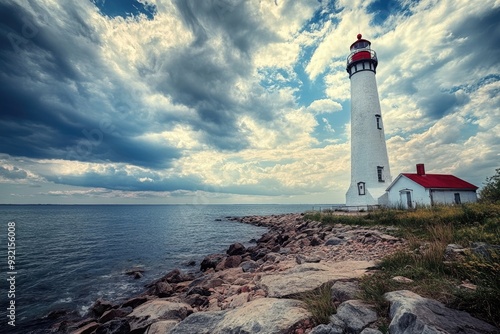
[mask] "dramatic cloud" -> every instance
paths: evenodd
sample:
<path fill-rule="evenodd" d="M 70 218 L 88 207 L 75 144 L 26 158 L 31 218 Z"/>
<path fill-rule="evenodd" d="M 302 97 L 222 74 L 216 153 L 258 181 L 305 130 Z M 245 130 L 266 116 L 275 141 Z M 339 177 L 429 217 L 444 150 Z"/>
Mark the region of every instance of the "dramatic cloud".
<path fill-rule="evenodd" d="M 415 163 L 426 163 L 428 172 L 452 173 L 478 185 L 498 167 L 500 108 L 500 69 L 498 63 L 500 56 L 500 6 L 493 0 L 474 3 L 463 0 L 381 1 L 324 1 L 135 0 L 119 1 L 87 0 L 76 2 L 49 0 L 16 2 L 0 0 L 0 203 L 78 203 L 134 201 L 158 203 L 231 202 L 311 202 L 342 203 L 349 182 L 350 82 L 344 67 L 349 48 L 358 32 L 371 41 L 378 57 L 377 79 L 393 175 L 413 170 Z"/>

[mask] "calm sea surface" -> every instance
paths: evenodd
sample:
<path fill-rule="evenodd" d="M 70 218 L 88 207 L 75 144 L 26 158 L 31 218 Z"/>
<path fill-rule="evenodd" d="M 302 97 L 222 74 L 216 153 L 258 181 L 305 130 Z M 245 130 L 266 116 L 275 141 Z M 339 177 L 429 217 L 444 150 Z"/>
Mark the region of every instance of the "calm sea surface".
<path fill-rule="evenodd" d="M 52 311 L 63 309 L 77 312 L 83 315 L 98 297 L 113 300 L 120 300 L 144 291 L 144 285 L 175 268 L 196 271 L 202 258 L 210 253 L 223 252 L 234 242 L 248 242 L 253 238 L 257 238 L 266 231 L 265 228 L 228 221 L 227 216 L 265 215 L 298 212 L 312 209 L 311 205 L 137 205 L 111 205 L 35 206 L 0 206 L 0 248 L 3 255 L 0 259 L 1 315 L 0 332 L 15 332 L 24 333 L 33 328 L 40 318 Z M 15 282 L 16 330 L 6 326 L 8 319 L 6 313 L 8 299 L 7 236 L 9 222 L 15 222 L 16 244 Z M 137 280 L 125 275 L 125 271 L 134 267 L 145 268 L 144 278 Z M 190 260 L 196 260 L 196 267 L 186 267 Z"/>

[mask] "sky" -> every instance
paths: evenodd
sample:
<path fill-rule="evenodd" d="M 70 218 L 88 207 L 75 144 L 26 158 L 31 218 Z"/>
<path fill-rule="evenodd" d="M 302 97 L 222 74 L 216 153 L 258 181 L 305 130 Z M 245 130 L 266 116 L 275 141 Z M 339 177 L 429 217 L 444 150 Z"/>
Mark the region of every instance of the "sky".
<path fill-rule="evenodd" d="M 0 204 L 127 204 L 314 203 L 343 204 L 350 179 L 350 81 L 345 69 L 349 48 L 359 32 L 370 41 L 378 56 L 377 80 L 392 177 L 405 172 L 414 172 L 416 163 L 425 163 L 427 173 L 450 173 L 481 187 L 500 165 L 500 1 L 440 0 L 436 1 L 328 0 L 112 0 L 0 0 Z"/>

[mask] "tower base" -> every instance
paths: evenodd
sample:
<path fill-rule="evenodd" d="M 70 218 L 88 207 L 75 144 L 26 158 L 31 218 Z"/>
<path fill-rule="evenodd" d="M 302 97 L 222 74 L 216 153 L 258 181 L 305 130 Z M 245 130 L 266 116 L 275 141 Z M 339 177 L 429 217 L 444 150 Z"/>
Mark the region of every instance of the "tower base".
<path fill-rule="evenodd" d="M 387 205 L 388 201 L 387 195 L 385 187 L 373 188 L 366 189 L 364 195 L 359 195 L 358 188 L 355 184 L 351 184 L 346 194 L 346 206 L 347 210 L 352 211 L 367 211 L 375 207 L 378 207 L 383 205 Z"/>

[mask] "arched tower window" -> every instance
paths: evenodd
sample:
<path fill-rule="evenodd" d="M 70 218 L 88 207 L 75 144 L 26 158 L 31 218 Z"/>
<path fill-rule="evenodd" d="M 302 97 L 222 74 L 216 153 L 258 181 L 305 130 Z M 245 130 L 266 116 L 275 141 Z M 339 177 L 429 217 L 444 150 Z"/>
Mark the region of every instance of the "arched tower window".
<path fill-rule="evenodd" d="M 358 194 L 361 195 L 365 195 L 365 182 L 359 182 L 357 183 L 358 189 Z"/>

